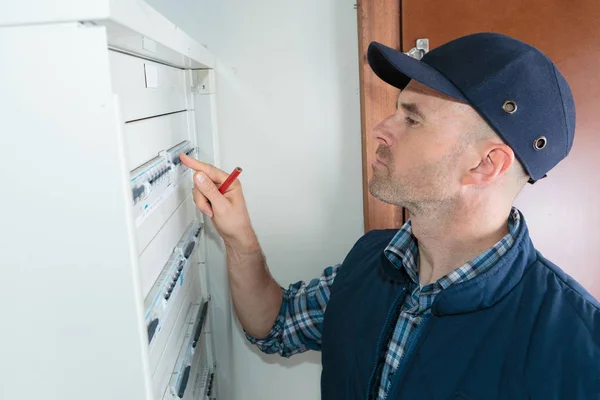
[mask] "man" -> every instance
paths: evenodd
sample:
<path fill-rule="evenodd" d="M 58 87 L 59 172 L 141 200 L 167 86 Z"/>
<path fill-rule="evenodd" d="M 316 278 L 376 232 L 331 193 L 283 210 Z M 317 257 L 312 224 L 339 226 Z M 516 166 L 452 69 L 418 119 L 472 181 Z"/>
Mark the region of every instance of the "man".
<path fill-rule="evenodd" d="M 382 80 L 401 89 L 396 112 L 381 122 L 372 133 L 379 144 L 369 189 L 379 200 L 407 208 L 412 219 L 398 231 L 372 231 L 360 238 L 341 265 L 327 268 L 321 277 L 307 284 L 301 281 L 283 290 L 270 275 L 250 222 L 239 182 L 222 195 L 215 189 L 228 175 L 216 168 L 182 156 L 183 162 L 197 171 L 194 198 L 198 208 L 212 219 L 226 245 L 231 289 L 236 312 L 250 340 L 265 352 L 289 356 L 309 349 L 322 351 L 322 399 L 355 399 L 600 399 L 600 304 L 576 282 L 535 250 L 522 214 L 511 205 L 523 186 L 543 178 L 572 148 L 576 113 L 569 86 L 553 63 L 536 48 L 500 34 L 483 33 L 463 37 L 436 48 L 419 61 L 375 42 L 368 50 L 369 65 Z"/>

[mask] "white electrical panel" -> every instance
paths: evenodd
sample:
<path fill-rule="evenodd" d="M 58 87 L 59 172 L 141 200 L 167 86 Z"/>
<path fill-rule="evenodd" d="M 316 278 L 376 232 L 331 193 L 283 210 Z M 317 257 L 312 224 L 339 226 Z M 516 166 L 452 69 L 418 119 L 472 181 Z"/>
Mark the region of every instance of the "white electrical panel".
<path fill-rule="evenodd" d="M 151 369 L 155 370 L 166 343 L 166 339 L 170 334 L 174 325 L 177 313 L 182 308 L 183 300 L 191 283 L 197 274 L 194 263 L 198 260 L 197 249 L 202 226 L 194 220 L 188 228 L 174 250 L 145 300 L 145 320 L 147 328 Z"/>
<path fill-rule="evenodd" d="M 215 60 L 210 52 L 141 0 L 101 0 L 78 2 L 63 0 L 32 0 L 26 3 L 10 0 L 0 3 L 0 78 L 2 113 L 0 131 L 14 133 L 0 136 L 0 148 L 18 148 L 24 138 L 35 144 L 27 153 L 36 163 L 23 163 L 23 154 L 6 154 L 8 165 L 19 165 L 19 174 L 7 174 L 6 187 L 12 188 L 4 207 L 8 212 L 0 225 L 1 242 L 6 248 L 4 280 L 10 283 L 0 297 L 0 312 L 6 325 L 19 328 L 5 330 L 0 345 L 0 376 L 11 384 L 0 385 L 0 399 L 91 400 L 123 399 L 136 400 L 232 400 L 220 383 L 230 380 L 231 313 L 223 248 L 209 219 L 205 221 L 194 205 L 192 172 L 178 159 L 181 152 L 219 166 L 214 70 Z M 44 239 L 33 253 L 22 241 L 31 225 L 38 226 Z M 45 346 L 30 346 L 41 323 L 44 327 Z M 56 171 L 69 171 L 58 181 Z M 68 283 L 69 291 L 55 291 Z M 30 376 L 36 376 L 36 385 L 30 385 Z"/>
<path fill-rule="evenodd" d="M 150 367 L 156 399 L 166 398 L 195 400 L 208 398 L 210 377 L 209 355 L 210 347 L 205 344 L 212 338 L 202 334 L 208 312 L 209 301 L 198 302 L 198 298 L 203 296 L 200 288 L 203 277 L 199 269 L 205 258 L 199 255 L 202 225 L 199 221 L 192 219 L 167 260 L 144 300 L 144 321 L 146 325 Z M 178 185 L 192 180 L 189 169 L 180 161 L 180 154 L 196 157 L 196 148 L 189 140 L 185 140 L 167 149 L 160 151 L 157 156 L 132 171 L 130 180 L 132 199 L 132 212 L 138 235 L 149 228 L 143 224 L 163 204 L 178 195 Z M 175 211 L 152 236 L 149 246 L 164 250 L 164 245 L 152 245 L 155 240 L 168 240 L 159 233 L 170 226 L 169 221 L 180 217 Z M 188 200 L 192 193 L 185 194 Z M 141 271 L 143 277 L 147 271 Z"/>
<path fill-rule="evenodd" d="M 209 385 L 212 381 L 208 373 L 211 369 L 208 352 L 213 350 L 206 344 L 211 341 L 210 335 L 202 334 L 207 318 L 209 302 L 197 300 L 203 297 L 201 287 L 206 275 L 201 273 L 200 268 L 205 257 L 200 257 L 201 223 L 193 218 L 175 246 L 144 300 L 144 320 L 146 328 L 150 367 L 156 399 L 187 399 L 192 400 L 207 399 Z M 182 207 L 190 199 L 191 191 L 181 193 L 179 186 L 192 180 L 190 170 L 179 160 L 182 153 L 192 157 L 196 157 L 196 148 L 190 140 L 185 140 L 167 149 L 159 151 L 158 155 L 132 171 L 130 177 L 133 216 L 138 236 L 143 235 L 149 238 L 148 248 L 165 250 L 165 245 L 161 243 L 154 245 L 154 241 L 167 240 L 172 233 L 161 235 L 162 231 L 170 232 L 170 221 L 180 219 L 180 212 L 164 216 L 165 224 L 148 226 L 143 223 L 164 204 L 183 197 Z M 143 283 L 150 272 L 142 270 L 141 277 Z M 129 153 L 135 153 L 134 149 L 129 148 Z M 166 116 L 155 116 L 158 120 Z M 138 147 L 143 143 L 137 142 Z"/>
<path fill-rule="evenodd" d="M 183 286 L 185 278 L 192 263 L 191 259 L 197 246 L 199 234 L 200 236 L 201 227 L 195 220 L 190 226 L 168 260 L 165 266 L 145 300 L 146 320 L 148 324 L 149 342 L 151 344 L 155 333 L 160 332 L 160 322 L 154 325 L 153 320 L 164 320 L 170 310 L 172 301 L 176 299 L 179 292 L 179 288 Z M 150 326 L 156 327 L 158 329 L 150 328 Z"/>
<path fill-rule="evenodd" d="M 186 320 L 186 329 L 176 363 L 171 374 L 167 390 L 163 398 L 175 400 L 185 398 L 189 398 L 188 386 L 195 386 L 195 384 L 191 384 L 199 368 L 207 368 L 201 361 L 203 351 L 202 346 L 198 346 L 204 322 L 206 317 L 206 313 L 208 302 L 196 303 L 189 308 Z"/>
<path fill-rule="evenodd" d="M 161 205 L 164 200 L 175 191 L 181 181 L 189 177 L 188 168 L 180 162 L 179 153 L 184 153 L 190 156 L 195 156 L 196 149 L 187 140 L 167 150 L 162 151 L 158 156 L 131 172 L 131 186 L 133 201 L 133 213 L 135 220 L 136 227 L 139 227 L 152 212 Z"/>

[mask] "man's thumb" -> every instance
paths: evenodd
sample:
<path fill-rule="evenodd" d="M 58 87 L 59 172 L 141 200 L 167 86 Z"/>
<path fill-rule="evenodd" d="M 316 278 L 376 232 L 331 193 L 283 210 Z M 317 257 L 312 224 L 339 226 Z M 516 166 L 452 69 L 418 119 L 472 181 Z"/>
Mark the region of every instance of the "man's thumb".
<path fill-rule="evenodd" d="M 221 203 L 228 200 L 218 191 L 216 186 L 212 180 L 202 171 L 197 171 L 194 176 L 194 182 L 195 186 L 199 192 L 203 194 L 211 203 L 213 207 L 217 206 Z"/>

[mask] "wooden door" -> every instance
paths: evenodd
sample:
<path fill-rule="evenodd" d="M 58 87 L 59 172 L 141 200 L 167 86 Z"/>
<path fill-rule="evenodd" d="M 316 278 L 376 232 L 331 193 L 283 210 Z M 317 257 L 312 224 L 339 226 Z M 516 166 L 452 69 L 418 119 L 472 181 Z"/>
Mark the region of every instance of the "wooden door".
<path fill-rule="evenodd" d="M 537 47 L 554 61 L 571 86 L 577 109 L 577 124 L 573 148 L 569 156 L 548 174 L 547 178 L 526 187 L 515 204 L 524 213 L 535 245 L 544 255 L 571 275 L 596 297 L 600 299 L 600 154 L 600 71 L 600 2 L 596 0 L 530 0 L 526 1 L 466 0 L 401 0 L 401 16 L 398 23 L 401 36 L 402 50 L 406 52 L 413 48 L 418 38 L 429 38 L 430 49 L 458 37 L 477 32 L 487 31 L 503 33 L 522 40 Z M 375 108 L 365 97 L 363 108 Z M 375 223 L 365 224 L 369 229 L 380 228 Z M 369 154 L 365 154 L 366 165 L 370 165 Z M 365 86 L 371 83 L 364 79 Z M 371 109 L 371 115 L 378 113 Z M 365 220 L 371 217 L 365 214 Z M 401 224 L 394 221 L 396 227 Z M 377 218 L 369 221 L 377 222 Z"/>

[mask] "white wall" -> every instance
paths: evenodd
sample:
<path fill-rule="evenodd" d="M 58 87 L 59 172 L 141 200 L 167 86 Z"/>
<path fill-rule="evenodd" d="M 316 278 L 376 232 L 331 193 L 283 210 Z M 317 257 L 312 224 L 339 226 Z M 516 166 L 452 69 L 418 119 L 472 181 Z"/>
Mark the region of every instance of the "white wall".
<path fill-rule="evenodd" d="M 301 279 L 308 280 L 319 275 L 326 266 L 340 262 L 363 230 L 361 173 L 360 122 L 356 12 L 353 1 L 331 0 L 178 0 L 147 0 L 155 7 L 184 30 L 209 48 L 219 58 L 217 72 L 220 137 L 222 167 L 228 171 L 239 165 L 245 169 L 241 176 L 252 220 L 275 278 L 284 286 Z M 236 322 L 233 342 L 234 386 L 223 400 L 319 399 L 320 353 L 309 353 L 285 360 L 277 356 L 264 356 L 247 344 Z"/>

